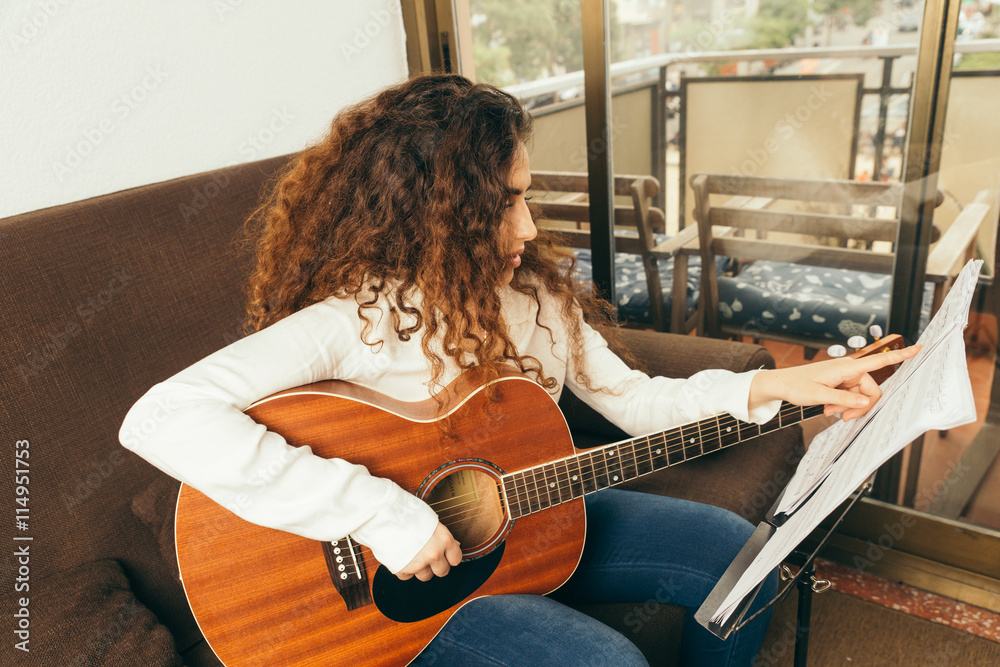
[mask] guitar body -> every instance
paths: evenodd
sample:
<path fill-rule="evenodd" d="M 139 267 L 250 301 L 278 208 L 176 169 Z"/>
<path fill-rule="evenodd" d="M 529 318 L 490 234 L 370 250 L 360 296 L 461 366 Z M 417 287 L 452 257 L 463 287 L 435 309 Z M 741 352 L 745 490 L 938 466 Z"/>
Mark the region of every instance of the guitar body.
<path fill-rule="evenodd" d="M 405 665 L 417 655 L 462 604 L 478 596 L 505 593 L 545 594 L 561 586 L 575 570 L 582 552 L 586 524 L 582 497 L 511 520 L 503 495 L 500 475 L 576 454 L 565 420 L 552 399 L 540 386 L 520 375 L 502 377 L 483 389 L 474 372 L 463 375 L 442 393 L 446 415 L 437 419 L 438 402 L 403 403 L 345 382 L 323 382 L 275 394 L 247 409 L 246 413 L 296 446 L 309 446 L 318 456 L 340 458 L 366 467 L 373 475 L 388 478 L 430 503 L 460 541 L 466 558 L 444 579 L 400 581 L 376 561 L 369 550 L 346 538 L 334 546 L 246 522 L 191 487 L 182 485 L 176 516 L 177 555 L 185 591 L 200 628 L 218 657 L 227 665 Z M 489 403 L 486 391 L 499 391 L 498 401 Z"/>

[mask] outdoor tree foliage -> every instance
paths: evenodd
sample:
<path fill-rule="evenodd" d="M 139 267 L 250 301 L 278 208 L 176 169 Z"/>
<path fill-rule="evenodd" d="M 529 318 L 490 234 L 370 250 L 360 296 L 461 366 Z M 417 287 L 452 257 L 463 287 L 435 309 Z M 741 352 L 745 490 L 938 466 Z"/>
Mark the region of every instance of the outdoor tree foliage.
<path fill-rule="evenodd" d="M 470 0 L 474 58 L 478 80 L 503 86 L 583 69 L 583 62 L 580 0 Z M 714 49 L 745 48 L 772 49 L 788 47 L 805 34 L 810 21 L 825 24 L 828 44 L 833 27 L 853 23 L 864 26 L 879 11 L 879 0 L 762 0 L 756 13 L 747 19 L 750 39 L 714 35 Z M 688 43 L 705 32 L 705 24 L 690 22 L 679 26 L 671 25 L 666 31 L 671 40 Z M 612 61 L 616 61 L 621 50 L 616 2 L 609 2 Z"/>
<path fill-rule="evenodd" d="M 752 48 L 762 49 L 783 48 L 793 43 L 796 38 L 804 33 L 808 22 L 808 0 L 763 0 L 760 4 L 757 12 L 752 18 L 751 24 L 753 33 Z"/>
<path fill-rule="evenodd" d="M 811 8 L 813 20 L 819 15 L 826 27 L 826 41 L 829 46 L 833 28 L 850 23 L 863 26 L 878 13 L 878 0 L 812 0 L 811 7 L 809 0 L 763 0 L 752 20 L 754 38 L 752 44 L 753 48 L 784 48 L 794 43 L 795 39 L 803 35 L 811 19 L 810 14 Z"/>
<path fill-rule="evenodd" d="M 843 22 L 850 21 L 857 25 L 863 26 L 878 13 L 878 0 L 813 0 L 813 12 L 827 17 L 828 22 Z"/>
<path fill-rule="evenodd" d="M 834 27 L 841 27 L 850 22 L 856 25 L 863 26 L 878 13 L 878 7 L 877 0 L 813 0 L 813 11 L 824 16 L 826 28 L 826 43 L 828 47 L 831 42 L 831 38 Z"/>
<path fill-rule="evenodd" d="M 583 70 L 582 30 L 580 0 L 472 0 L 470 5 L 477 79 L 497 85 L 508 85 L 566 72 Z M 612 1 L 609 10 L 612 34 L 616 30 L 615 7 Z"/>

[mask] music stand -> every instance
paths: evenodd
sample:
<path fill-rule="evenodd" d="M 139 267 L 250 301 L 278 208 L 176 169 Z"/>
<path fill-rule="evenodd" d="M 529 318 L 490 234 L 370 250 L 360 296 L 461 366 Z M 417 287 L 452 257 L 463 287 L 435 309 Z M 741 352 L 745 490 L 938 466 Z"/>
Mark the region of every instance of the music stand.
<path fill-rule="evenodd" d="M 776 530 L 783 522 L 783 518 L 773 516 L 785 491 L 779 497 L 696 613 L 695 620 L 714 634 L 724 640 L 753 620 L 768 609 L 782 601 L 795 585 L 799 592 L 796 623 L 794 661 L 794 667 L 806 667 L 811 610 L 811 600 L 813 592 L 823 592 L 829 588 L 829 582 L 815 579 L 814 560 L 854 506 L 872 490 L 875 477 L 874 472 L 853 495 L 848 504 L 811 553 L 800 548 L 793 550 L 785 559 L 800 567 L 793 576 L 785 565 L 780 566 L 782 577 L 787 583 L 774 598 L 747 619 L 743 618 L 762 587 L 763 581 L 740 602 L 736 609 L 724 623 L 713 622 L 711 617 L 728 595 L 741 576 Z"/>

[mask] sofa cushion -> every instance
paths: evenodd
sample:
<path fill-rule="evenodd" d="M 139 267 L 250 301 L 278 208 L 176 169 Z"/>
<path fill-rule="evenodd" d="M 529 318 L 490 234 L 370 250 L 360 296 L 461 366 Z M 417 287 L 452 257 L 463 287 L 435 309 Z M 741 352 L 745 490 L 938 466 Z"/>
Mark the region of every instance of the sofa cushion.
<path fill-rule="evenodd" d="M 106 559 L 86 563 L 31 583 L 28 593 L 9 593 L 13 609 L 19 608 L 18 598 L 27 595 L 29 602 L 30 634 L 28 646 L 34 664 L 74 667 L 93 667 L 103 665 L 142 665 L 146 667 L 176 667 L 182 664 L 170 633 L 153 614 L 133 596 L 128 580 L 118 561 Z"/>

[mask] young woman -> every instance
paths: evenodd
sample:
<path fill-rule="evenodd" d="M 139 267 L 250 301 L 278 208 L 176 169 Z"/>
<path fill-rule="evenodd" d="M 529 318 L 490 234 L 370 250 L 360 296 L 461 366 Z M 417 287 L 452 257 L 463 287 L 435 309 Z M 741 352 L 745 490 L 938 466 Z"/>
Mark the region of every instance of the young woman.
<path fill-rule="evenodd" d="M 565 387 L 629 433 L 640 435 L 722 412 L 761 424 L 774 415 L 781 400 L 822 405 L 849 420 L 866 412 L 880 394 L 867 372 L 913 355 L 913 349 L 863 361 L 841 359 L 797 368 L 739 374 L 708 370 L 686 381 L 649 376 L 629 369 L 588 322 L 603 320 L 604 307 L 571 278 L 571 258 L 535 229 L 526 196 L 531 183 L 527 150 L 531 119 L 513 97 L 489 85 L 476 85 L 457 75 L 420 77 L 392 87 L 338 114 L 325 140 L 301 152 L 248 227 L 256 241 L 256 268 L 250 284 L 248 315 L 253 333 L 152 388 L 130 411 L 122 427 L 122 442 L 158 467 L 254 523 L 329 542 L 350 534 L 401 579 L 443 577 L 461 560 L 461 547 L 427 504 L 392 482 L 348 461 L 316 457 L 308 447 L 295 448 L 242 413 L 250 403 L 280 390 L 326 379 L 346 380 L 408 402 L 426 399 L 474 365 L 492 378 L 503 364 L 514 366 L 557 397 Z M 588 537 L 579 569 L 556 596 L 562 601 L 666 601 L 697 608 L 753 529 L 745 520 L 715 507 L 627 491 L 607 490 L 587 497 Z M 639 650 L 618 633 L 548 597 L 505 595 L 480 598 L 462 607 L 414 664 L 645 665 Z M 750 664 L 764 637 L 766 615 L 724 643 L 697 625 L 689 613 L 683 645 L 685 662 L 698 665 Z M 158 426 L 142 439 L 127 435 L 149 418 Z M 760 598 L 774 593 L 773 578 Z"/>

